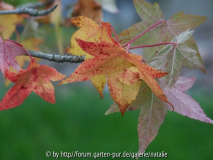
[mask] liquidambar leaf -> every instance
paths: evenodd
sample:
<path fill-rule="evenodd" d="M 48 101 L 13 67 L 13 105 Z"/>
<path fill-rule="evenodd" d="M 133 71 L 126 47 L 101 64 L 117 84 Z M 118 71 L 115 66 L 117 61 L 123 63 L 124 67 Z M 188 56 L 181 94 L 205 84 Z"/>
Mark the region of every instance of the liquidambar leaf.
<path fill-rule="evenodd" d="M 76 41 L 76 38 L 84 40 L 90 42 L 100 42 L 104 41 L 112 44 L 116 43 L 112 36 L 111 37 L 112 32 L 111 29 L 111 25 L 108 23 L 102 22 L 101 25 L 99 25 L 87 17 L 79 16 L 80 17 L 71 18 L 72 23 L 77 26 L 81 28 L 73 34 L 71 38 L 71 47 L 68 47 L 65 52 L 68 53 L 70 53 L 74 55 L 83 55 L 87 56 L 85 58 L 86 60 L 91 58 L 92 56 L 83 50 L 82 49 L 78 44 Z"/>
<path fill-rule="evenodd" d="M 159 78 L 164 76 L 168 73 L 161 72 L 141 62 L 142 58 L 141 56 L 135 55 L 128 53 L 119 45 L 109 43 L 105 42 L 98 43 L 92 42 L 88 42 L 78 39 L 76 39 L 80 47 L 85 51 L 95 57 L 84 62 L 77 68 L 73 74 L 59 84 L 71 83 L 77 81 L 85 81 L 90 79 L 95 76 L 105 74 L 107 77 L 107 82 L 111 93 L 112 91 L 115 92 L 111 94 L 112 97 L 118 104 L 122 114 L 124 114 L 127 106 L 134 100 L 137 94 L 133 94 L 135 97 L 132 97 L 125 93 L 124 89 L 127 89 L 124 87 L 122 88 L 117 81 L 124 83 L 121 85 L 127 84 L 134 88 L 137 93 L 138 91 L 139 85 L 136 85 L 138 80 L 142 80 L 145 81 L 155 94 L 159 98 L 164 101 L 169 103 L 166 98 L 166 97 L 160 87 L 157 83 L 154 78 Z M 135 66 L 136 68 L 129 68 Z M 123 103 L 125 99 L 125 103 Z"/>
<path fill-rule="evenodd" d="M 169 42 L 174 38 L 179 35 L 183 32 L 197 27 L 198 26 L 206 20 L 206 17 L 202 16 L 193 15 L 187 14 L 186 15 L 182 12 L 179 12 L 171 17 L 166 21 L 160 24 L 132 43 L 133 46 L 146 45 L 155 44 L 165 42 Z M 156 3 L 152 4 L 143 0 L 133 0 L 137 12 L 140 17 L 141 17 L 143 21 L 136 24 L 135 24 L 128 29 L 122 32 L 118 35 L 121 44 L 122 44 L 127 42 L 150 27 L 157 22 L 164 20 L 164 17 L 162 12 L 158 4 Z M 155 47 L 145 48 L 143 50 L 144 60 L 148 61 L 155 56 L 162 47 L 163 46 L 159 46 Z M 193 38 L 192 39 L 191 37 L 190 42 L 185 42 L 188 43 L 188 47 L 193 48 L 197 53 L 197 59 L 199 59 L 199 63 L 203 65 L 198 68 L 204 72 L 205 72 L 205 69 L 197 46 Z"/>
<path fill-rule="evenodd" d="M 91 42 L 101 42 L 103 41 L 114 44 L 116 43 L 112 36 L 111 37 L 112 32 L 111 29 L 111 25 L 108 23 L 106 23 L 102 22 L 101 25 L 99 25 L 92 20 L 88 18 L 82 16 L 78 16 L 80 17 L 71 18 L 72 23 L 81 28 L 73 34 L 71 38 L 71 47 L 68 47 L 65 52 L 68 53 L 70 53 L 74 55 L 85 55 L 85 60 L 92 58 L 92 56 L 83 50 L 81 48 L 76 41 L 76 38 Z M 91 80 L 93 84 L 97 89 L 102 99 L 103 97 L 103 90 L 106 83 L 106 75 L 102 74 L 104 75 L 99 75 L 94 77 L 93 76 Z"/>
<path fill-rule="evenodd" d="M 161 101 L 152 93 L 150 89 L 147 95 L 150 99 L 141 108 L 140 114 L 138 120 L 138 127 L 139 145 L 139 152 L 143 153 L 147 147 L 153 140 L 157 135 L 159 129 L 164 120 L 166 113 L 167 110 L 163 105 L 162 101 Z M 169 106 L 170 108 L 172 107 L 170 106 Z"/>
<path fill-rule="evenodd" d="M 202 68 L 203 66 L 200 62 L 200 60 L 197 51 L 192 48 L 188 45 L 187 41 L 190 37 L 192 35 L 193 31 L 187 31 L 182 33 L 178 36 L 176 37 L 171 41 L 177 43 L 177 46 L 166 45 L 166 46 L 161 49 L 158 53 L 158 54 L 148 61 L 147 62 L 149 65 L 157 69 L 161 69 L 163 71 L 168 73 L 168 75 L 163 78 L 164 80 L 164 86 L 167 87 L 172 87 L 174 83 L 175 83 L 179 76 L 182 66 L 185 66 L 189 68 Z"/>
<path fill-rule="evenodd" d="M 55 103 L 55 96 L 54 87 L 50 81 L 58 81 L 64 78 L 66 76 L 57 72 L 55 69 L 48 66 L 37 64 L 34 59 L 29 65 L 27 69 L 21 69 L 19 73 L 15 73 L 9 72 L 7 69 L 5 72 L 5 77 L 11 81 L 16 84 L 5 94 L 5 95 L 0 103 L 0 110 L 3 110 L 15 107 L 20 105 L 32 91 L 39 95 L 42 98 L 46 101 L 50 103 Z"/>

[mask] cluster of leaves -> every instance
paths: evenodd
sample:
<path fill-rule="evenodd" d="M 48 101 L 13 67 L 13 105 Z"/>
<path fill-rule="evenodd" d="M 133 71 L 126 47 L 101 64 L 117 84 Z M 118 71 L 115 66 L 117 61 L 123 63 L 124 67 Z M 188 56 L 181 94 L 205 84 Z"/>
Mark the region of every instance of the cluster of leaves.
<path fill-rule="evenodd" d="M 115 40 L 112 36 L 113 27 L 108 23 L 103 22 L 99 25 L 92 20 L 83 16 L 76 17 L 71 19 L 72 23 L 80 28 L 71 36 L 71 46 L 64 51 L 68 53 L 85 56 L 85 61 L 80 65 L 76 69 L 70 76 L 63 80 L 62 79 L 66 76 L 59 73 L 53 68 L 43 65 L 39 65 L 32 57 L 28 68 L 20 70 L 16 62 L 15 57 L 23 54 L 27 51 L 18 43 L 11 40 L 0 38 L 0 46 L 1 52 L 0 68 L 7 79 L 11 81 L 15 84 L 5 95 L 0 103 L 0 110 L 8 109 L 20 105 L 29 94 L 33 91 L 45 100 L 51 103 L 55 103 L 54 88 L 50 81 L 57 81 L 61 80 L 60 85 L 73 82 L 91 80 L 103 99 L 103 90 L 107 82 L 111 97 L 115 102 L 105 114 L 108 114 L 120 111 L 123 116 L 125 111 L 140 110 L 138 129 L 139 139 L 139 151 L 143 152 L 149 144 L 156 136 L 160 126 L 163 122 L 167 110 L 172 110 L 182 115 L 208 123 L 213 123 L 213 121 L 205 115 L 199 104 L 184 92 L 188 90 L 193 84 L 196 78 L 188 77 L 180 77 L 179 75 L 183 65 L 190 68 L 199 69 L 205 73 L 205 69 L 197 46 L 192 36 L 193 32 L 192 29 L 201 24 L 206 18 L 202 16 L 190 15 L 186 15 L 182 12 L 176 14 L 167 20 L 164 19 L 162 11 L 157 3 L 153 5 L 143 0 L 133 0 L 137 12 L 143 20 L 124 31 L 117 36 L 115 33 Z M 143 48 L 143 60 L 141 55 L 134 55 L 128 51 L 134 48 Z M 9 65 L 19 72 L 15 73 L 8 70 Z M 84 2 L 79 0 L 79 4 Z"/>

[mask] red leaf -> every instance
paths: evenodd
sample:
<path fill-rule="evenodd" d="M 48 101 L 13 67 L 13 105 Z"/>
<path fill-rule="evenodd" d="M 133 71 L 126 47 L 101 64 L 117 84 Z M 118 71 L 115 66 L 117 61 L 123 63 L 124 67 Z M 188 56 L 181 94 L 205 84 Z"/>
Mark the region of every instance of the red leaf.
<path fill-rule="evenodd" d="M 55 69 L 45 65 L 40 65 L 35 62 L 35 60 L 32 60 L 27 69 L 23 69 L 18 73 L 12 73 L 8 70 L 5 71 L 5 74 L 6 78 L 15 83 L 16 83 L 5 95 L 0 103 L 0 110 L 3 110 L 15 107 L 20 105 L 32 91 L 39 95 L 42 98 L 46 101 L 50 103 L 55 103 L 55 96 L 54 87 L 50 81 L 58 81 L 64 78 L 66 76 L 65 75 L 58 73 Z"/>
<path fill-rule="evenodd" d="M 126 52 L 126 50 L 117 44 L 112 44 L 104 41 L 99 43 L 95 42 L 89 42 L 78 39 L 76 39 L 80 47 L 85 51 L 95 57 L 84 62 L 77 68 L 73 74 L 59 84 L 64 84 L 73 82 L 78 81 L 85 81 L 90 79 L 95 76 L 105 74 L 107 77 L 107 81 L 110 91 L 112 97 L 118 104 L 122 115 L 124 114 L 126 109 L 135 99 L 137 95 L 141 80 L 145 81 L 146 83 L 151 89 L 157 97 L 166 102 L 170 104 L 167 99 L 162 90 L 154 78 L 159 78 L 165 76 L 167 73 L 159 71 L 141 62 L 142 58 L 141 56 L 131 54 Z M 130 96 L 128 95 L 128 91 L 132 95 Z"/>

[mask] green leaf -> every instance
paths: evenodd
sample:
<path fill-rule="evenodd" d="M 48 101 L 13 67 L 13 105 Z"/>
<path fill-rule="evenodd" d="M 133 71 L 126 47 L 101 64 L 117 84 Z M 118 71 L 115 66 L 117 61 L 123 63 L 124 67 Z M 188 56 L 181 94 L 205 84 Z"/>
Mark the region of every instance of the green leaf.
<path fill-rule="evenodd" d="M 179 76 L 182 66 L 185 66 L 189 68 L 193 68 L 202 69 L 204 68 L 201 61 L 200 60 L 199 55 L 197 55 L 197 51 L 193 48 L 190 47 L 189 43 L 184 43 L 189 39 L 193 32 L 194 31 L 186 31 L 173 39 L 172 42 L 174 42 L 178 44 L 177 46 L 167 45 L 160 50 L 151 60 L 147 62 L 150 66 L 168 73 L 168 75 L 162 78 L 164 83 L 164 86 L 167 87 L 171 88 L 176 81 Z"/>
<path fill-rule="evenodd" d="M 159 5 L 156 3 L 153 4 L 155 5 L 150 4 L 150 3 L 143 0 L 133 0 L 136 11 L 143 21 L 147 22 L 147 24 L 151 25 L 159 21 L 164 19 L 162 10 L 161 10 Z"/>
<path fill-rule="evenodd" d="M 206 20 L 206 17 L 203 16 L 191 15 L 190 14 L 184 15 L 184 12 L 179 12 L 171 17 L 166 21 L 145 34 L 145 35 L 141 37 L 132 43 L 131 46 L 147 45 L 165 42 L 169 42 L 175 37 L 179 35 L 183 32 L 194 28 L 198 26 Z M 139 16 L 144 20 L 132 26 L 128 29 L 120 33 L 118 36 L 121 44 L 123 44 L 134 38 L 134 37 L 152 26 L 152 25 L 161 20 L 164 20 L 162 11 L 156 3 L 153 5 L 150 3 L 143 0 L 134 0 L 135 7 Z M 156 46 L 158 47 L 144 48 L 143 51 L 144 59 L 147 61 L 151 59 L 155 54 L 157 52 L 163 47 L 161 46 Z M 199 55 L 199 51 L 195 48 L 197 48 L 196 43 L 192 43 L 191 45 L 195 46 L 194 48 L 198 53 Z M 201 70 L 204 71 L 203 67 Z M 202 65 L 203 63 L 201 59 Z"/>

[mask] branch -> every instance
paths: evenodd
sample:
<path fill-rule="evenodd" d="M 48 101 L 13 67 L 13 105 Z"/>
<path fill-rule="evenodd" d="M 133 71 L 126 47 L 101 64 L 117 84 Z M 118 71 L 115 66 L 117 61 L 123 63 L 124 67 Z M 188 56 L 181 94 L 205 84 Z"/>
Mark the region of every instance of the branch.
<path fill-rule="evenodd" d="M 48 14 L 54 11 L 58 5 L 55 5 L 55 6 L 51 8 L 46 10 L 38 11 L 37 9 L 27 8 L 20 8 L 12 10 L 6 10 L 0 11 L 0 15 L 9 14 L 28 14 L 28 15 L 37 17 L 38 16 L 43 16 Z"/>
<path fill-rule="evenodd" d="M 83 62 L 85 57 L 84 56 L 80 56 L 66 55 L 58 55 L 50 54 L 39 52 L 32 50 L 27 50 L 33 58 L 34 57 L 44 59 L 51 61 L 57 62 L 60 63 L 66 62 L 75 63 L 79 63 Z M 29 56 L 28 54 L 24 54 L 24 55 Z"/>

